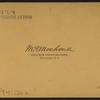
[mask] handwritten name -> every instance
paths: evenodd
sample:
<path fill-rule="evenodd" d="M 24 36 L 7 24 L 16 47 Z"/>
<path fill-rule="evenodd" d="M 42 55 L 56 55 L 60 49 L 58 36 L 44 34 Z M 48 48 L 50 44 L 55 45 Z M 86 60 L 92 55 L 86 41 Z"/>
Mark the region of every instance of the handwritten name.
<path fill-rule="evenodd" d="M 26 52 L 45 52 L 50 51 L 48 52 L 60 51 L 61 52 L 62 51 L 63 52 L 68 51 L 72 51 L 72 48 L 71 47 L 67 48 L 63 48 L 61 45 L 57 45 L 57 46 L 53 48 L 45 46 L 41 46 L 37 45 L 37 46 L 28 45 L 25 51 Z"/>

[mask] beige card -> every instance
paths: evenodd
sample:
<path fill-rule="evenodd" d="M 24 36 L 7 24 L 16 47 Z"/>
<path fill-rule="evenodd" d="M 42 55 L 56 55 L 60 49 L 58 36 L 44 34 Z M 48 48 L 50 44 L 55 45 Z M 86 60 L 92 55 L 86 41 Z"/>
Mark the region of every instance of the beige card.
<path fill-rule="evenodd" d="M 0 97 L 91 97 L 100 97 L 100 3 L 42 3 L 1 3 L 0 6 Z"/>

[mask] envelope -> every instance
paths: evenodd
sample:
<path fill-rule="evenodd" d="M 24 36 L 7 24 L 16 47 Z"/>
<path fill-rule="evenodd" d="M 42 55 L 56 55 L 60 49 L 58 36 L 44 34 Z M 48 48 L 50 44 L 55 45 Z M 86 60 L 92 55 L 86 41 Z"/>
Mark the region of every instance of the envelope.
<path fill-rule="evenodd" d="M 1 3 L 0 6 L 0 97 L 31 97 L 29 98 L 38 97 L 100 97 L 100 3 L 26 3 Z"/>

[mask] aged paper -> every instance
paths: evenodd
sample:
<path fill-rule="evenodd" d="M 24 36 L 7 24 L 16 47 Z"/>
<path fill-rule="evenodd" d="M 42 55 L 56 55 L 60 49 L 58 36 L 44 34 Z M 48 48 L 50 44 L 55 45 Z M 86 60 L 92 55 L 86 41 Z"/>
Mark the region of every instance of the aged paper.
<path fill-rule="evenodd" d="M 0 97 L 100 97 L 100 3 L 41 3 L 1 3 L 0 6 Z"/>

